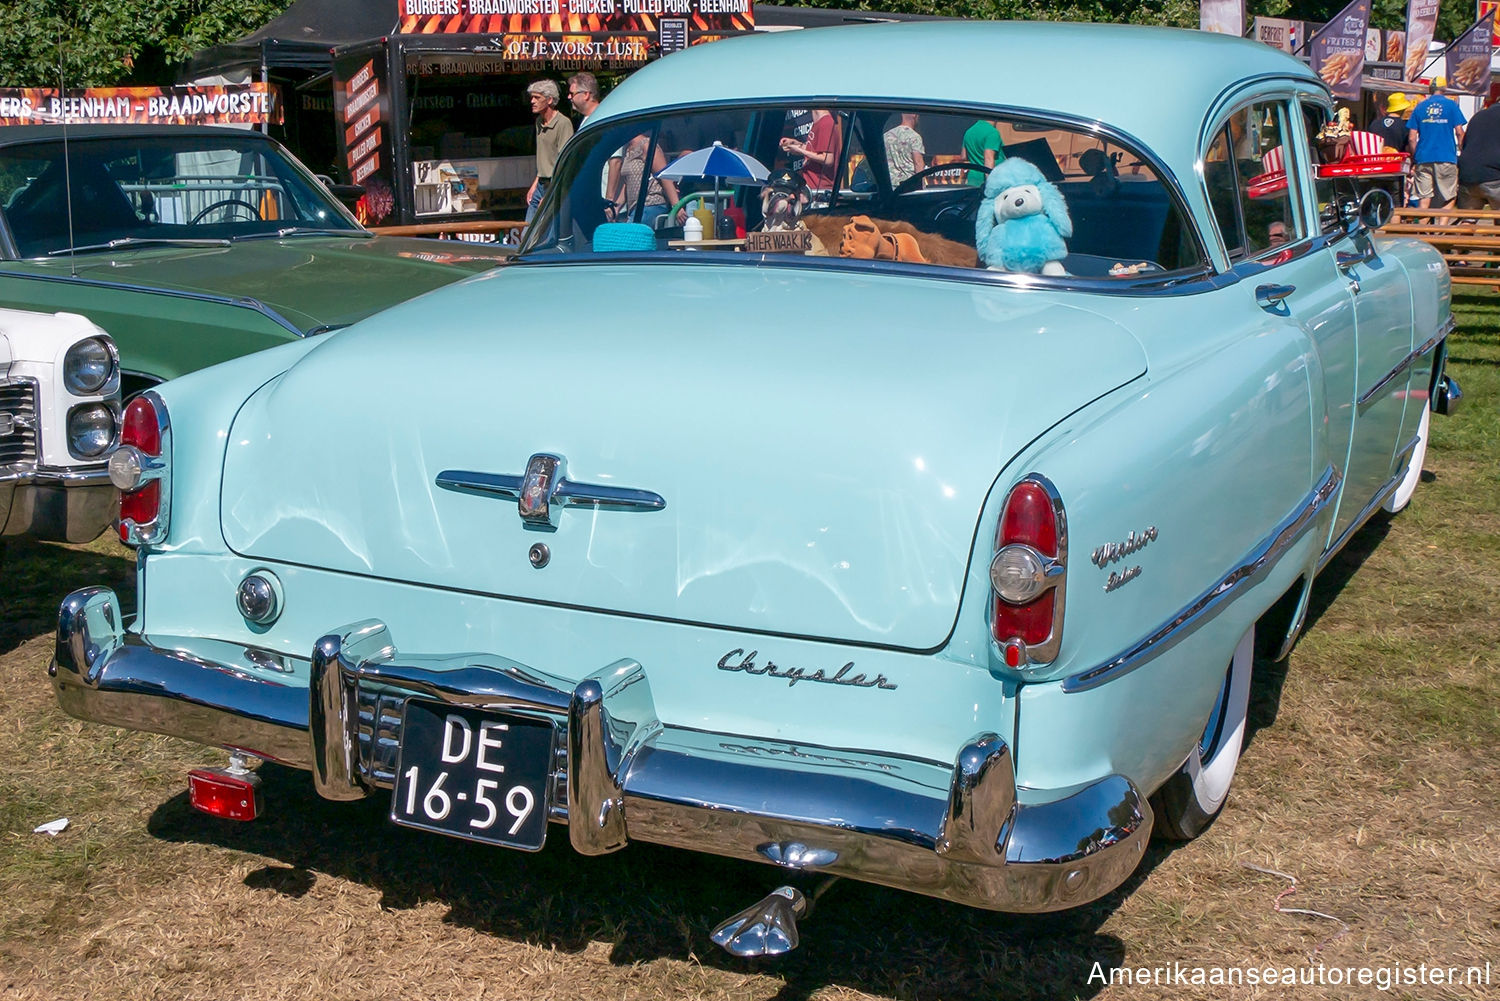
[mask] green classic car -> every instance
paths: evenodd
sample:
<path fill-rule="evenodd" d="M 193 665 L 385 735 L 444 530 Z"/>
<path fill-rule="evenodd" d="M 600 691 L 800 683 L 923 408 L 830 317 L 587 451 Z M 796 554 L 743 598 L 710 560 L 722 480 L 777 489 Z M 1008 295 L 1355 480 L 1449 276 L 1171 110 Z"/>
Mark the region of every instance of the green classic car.
<path fill-rule="evenodd" d="M 0 131 L 0 307 L 83 313 L 113 336 L 119 348 L 126 396 L 166 379 L 277 344 L 343 327 L 384 308 L 493 266 L 508 253 L 500 247 L 376 236 L 363 229 L 316 177 L 273 141 L 254 131 L 226 128 L 123 125 L 9 127 Z"/>

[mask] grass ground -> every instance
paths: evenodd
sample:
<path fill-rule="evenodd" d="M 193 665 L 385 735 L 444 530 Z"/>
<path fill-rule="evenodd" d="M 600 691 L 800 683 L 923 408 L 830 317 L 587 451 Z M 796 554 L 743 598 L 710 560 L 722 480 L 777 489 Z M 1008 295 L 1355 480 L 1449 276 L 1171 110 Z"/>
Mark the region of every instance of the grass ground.
<path fill-rule="evenodd" d="M 1491 999 L 1500 996 L 1500 764 L 1500 295 L 1462 296 L 1449 364 L 1468 394 L 1461 417 L 1434 421 L 1425 481 L 1405 514 L 1370 524 L 1319 580 L 1309 631 L 1285 664 L 1258 664 L 1251 737 L 1227 811 L 1201 839 L 1181 849 L 1155 848 L 1123 890 L 1075 913 L 1037 918 L 988 914 L 847 881 L 833 889 L 804 929 L 804 948 L 776 964 L 733 961 L 707 942 L 712 924 L 773 886 L 769 869 L 642 846 L 606 858 L 578 858 L 556 836 L 537 857 L 486 849 L 391 829 L 378 802 L 339 806 L 318 800 L 304 774 L 264 768 L 273 811 L 252 825 L 218 823 L 187 808 L 183 773 L 223 756 L 178 741 L 77 722 L 58 711 L 43 677 L 56 607 L 66 591 L 95 581 L 130 590 L 130 556 L 107 539 L 83 548 L 13 542 L 0 567 L 0 970 L 0 998 L 574 998 L 835 999 L 858 998 L 1328 998 Z M 1302 987 L 1101 983 L 1110 970 L 1175 967 L 1320 968 L 1325 984 Z M 1489 984 L 1344 985 L 1330 982 L 1346 968 L 1406 969 L 1422 965 L 1489 968 Z M 35 825 L 66 815 L 72 826 L 56 838 L 31 833 Z"/>

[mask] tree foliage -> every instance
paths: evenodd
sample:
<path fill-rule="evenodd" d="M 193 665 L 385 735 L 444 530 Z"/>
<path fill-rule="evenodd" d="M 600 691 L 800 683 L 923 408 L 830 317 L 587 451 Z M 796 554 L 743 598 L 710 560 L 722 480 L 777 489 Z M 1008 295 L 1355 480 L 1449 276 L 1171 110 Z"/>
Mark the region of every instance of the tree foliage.
<path fill-rule="evenodd" d="M 250 33 L 284 11 L 293 0 L 5 0 L 0 5 L 0 86 L 57 86 L 60 79 L 71 87 L 171 83 L 193 52 Z"/>

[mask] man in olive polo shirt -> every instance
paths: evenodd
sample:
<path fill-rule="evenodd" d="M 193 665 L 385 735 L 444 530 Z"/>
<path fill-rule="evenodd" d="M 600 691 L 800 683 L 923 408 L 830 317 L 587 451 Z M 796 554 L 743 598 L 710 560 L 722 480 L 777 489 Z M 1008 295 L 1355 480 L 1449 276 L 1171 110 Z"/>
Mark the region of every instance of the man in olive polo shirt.
<path fill-rule="evenodd" d="M 527 193 L 525 220 L 530 222 L 546 191 L 561 150 L 574 131 L 571 120 L 559 111 L 560 92 L 556 83 L 548 78 L 532 82 L 526 89 L 532 110 L 536 117 L 536 155 L 537 173 Z"/>

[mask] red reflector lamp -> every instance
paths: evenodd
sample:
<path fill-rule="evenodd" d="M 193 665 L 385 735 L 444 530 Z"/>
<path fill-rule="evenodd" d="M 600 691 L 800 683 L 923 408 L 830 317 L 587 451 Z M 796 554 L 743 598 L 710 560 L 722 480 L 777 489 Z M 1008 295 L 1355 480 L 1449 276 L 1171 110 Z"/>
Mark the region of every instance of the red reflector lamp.
<path fill-rule="evenodd" d="M 263 804 L 259 793 L 261 782 L 260 777 L 253 771 L 243 769 L 209 768 L 189 771 L 189 802 L 193 808 L 222 819 L 248 821 L 260 816 Z"/>

